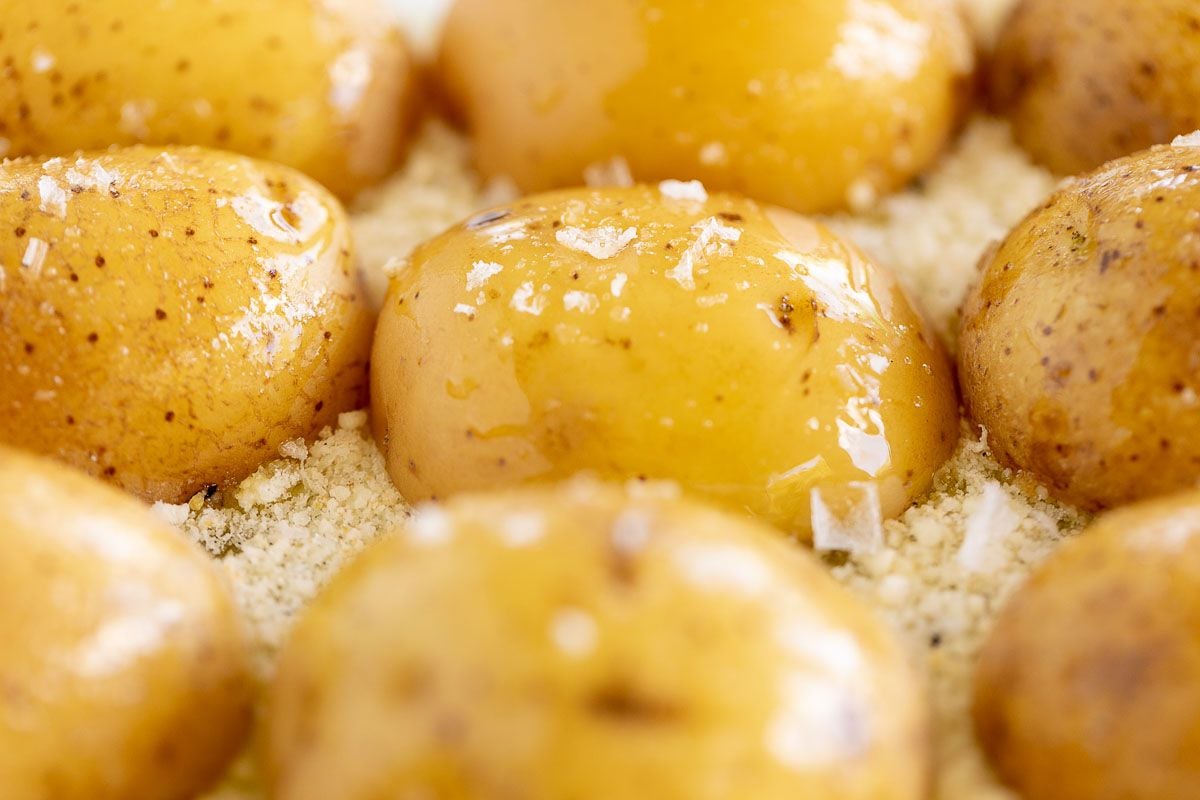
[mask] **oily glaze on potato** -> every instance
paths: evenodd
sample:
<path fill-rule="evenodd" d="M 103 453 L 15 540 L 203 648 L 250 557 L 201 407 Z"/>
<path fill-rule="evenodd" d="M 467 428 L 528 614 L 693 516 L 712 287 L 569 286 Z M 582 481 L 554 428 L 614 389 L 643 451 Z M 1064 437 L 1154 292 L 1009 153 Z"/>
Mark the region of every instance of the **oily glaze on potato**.
<path fill-rule="evenodd" d="M 1115 162 L 1065 187 L 1019 225 L 991 257 L 980 283 L 967 299 L 960 341 L 959 372 L 965 403 L 973 419 L 986 428 L 993 450 L 1003 461 L 1036 474 L 1062 499 L 1092 510 L 1193 486 L 1200 477 L 1200 348 L 1200 282 L 1196 281 L 1200 264 L 1200 147 L 1163 147 Z"/>
<path fill-rule="evenodd" d="M 862 205 L 902 185 L 926 167 L 951 135 L 961 108 L 972 57 L 958 12 L 941 0 L 768 0 L 751 3 L 723 0 L 698 5 L 690 0 L 634 0 L 596 4 L 555 0 L 457 0 L 448 20 L 442 48 L 442 70 L 447 92 L 474 134 L 478 165 L 486 175 L 509 175 L 526 191 L 578 185 L 588 165 L 624 157 L 637 179 L 698 178 L 713 188 L 738 191 L 761 200 L 808 212 Z"/>
<path fill-rule="evenodd" d="M 0 702 L 0 785 L 7 800 L 188 800 L 218 777 L 228 759 L 239 749 L 250 722 L 251 685 L 241 626 L 227 591 L 205 556 L 134 500 L 67 468 L 0 446 Z"/>
<path fill-rule="evenodd" d="M 608 478 L 664 477 L 735 509 L 749 511 L 803 537 L 810 533 L 810 495 L 820 492 L 822 508 L 836 515 L 865 502 L 870 514 L 896 515 L 925 490 L 958 436 L 956 396 L 943 352 L 892 279 L 828 230 L 802 218 L 727 195 L 706 196 L 699 184 L 666 183 L 661 187 L 559 191 L 483 213 L 420 247 L 394 281 L 376 332 L 372 361 L 373 424 L 393 480 L 410 501 L 535 480 L 553 480 L 586 470 Z"/>
<path fill-rule="evenodd" d="M 147 498 L 181 502 L 206 485 L 233 482 L 252 472 L 288 439 L 312 434 L 364 400 L 371 319 L 357 282 L 344 212 L 326 191 L 294 170 L 200 148 L 135 148 L 44 162 L 21 160 L 0 165 L 0 323 L 0 441 L 47 454 Z"/>
<path fill-rule="evenodd" d="M 1004 610 L 982 654 L 975 684 L 974 715 L 979 738 L 1001 775 L 1028 800 L 1155 800 L 1194 797 L 1200 760 L 1200 594 L 1200 493 L 1194 492 L 1129 507 L 1106 516 L 1050 559 Z"/>
<path fill-rule="evenodd" d="M 1011 118 L 1016 139 L 1037 161 L 1062 174 L 1075 174 L 1200 128 L 1200 8 L 1194 0 L 1022 0 L 1002 30 L 990 71 L 992 101 L 997 111 Z"/>
<path fill-rule="evenodd" d="M 206 145 L 288 164 L 314 177 L 341 196 L 347 196 L 387 175 L 397 163 L 413 102 L 411 66 L 402 37 L 377 0 L 175 0 L 42 3 L 21 1 L 0 3 L 0 156 L 59 155 L 117 144 Z"/>
<path fill-rule="evenodd" d="M 929 760 L 923 692 L 891 634 L 804 552 L 790 547 L 764 526 L 666 496 L 634 496 L 589 481 L 458 499 L 446 506 L 421 509 L 403 529 L 347 569 L 312 607 L 285 648 L 271 698 L 267 739 L 268 787 L 275 800 L 364 800 L 381 797 L 496 798 L 518 794 L 527 800 L 647 798 L 681 800 L 753 797 L 759 800 L 916 800 L 924 797 Z"/>

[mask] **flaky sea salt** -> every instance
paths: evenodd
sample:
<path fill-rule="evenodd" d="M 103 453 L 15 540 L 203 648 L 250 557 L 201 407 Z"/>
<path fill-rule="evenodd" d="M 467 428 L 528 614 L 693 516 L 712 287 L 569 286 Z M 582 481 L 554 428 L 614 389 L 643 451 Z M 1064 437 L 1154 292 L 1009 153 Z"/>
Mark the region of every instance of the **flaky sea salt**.
<path fill-rule="evenodd" d="M 1178 136 L 1173 140 L 1172 145 L 1176 147 L 1200 147 L 1200 131 L 1196 131 L 1192 133 Z"/>
<path fill-rule="evenodd" d="M 599 260 L 610 259 L 622 252 L 638 235 L 637 229 L 633 227 L 622 229 L 606 225 L 595 228 L 587 229 L 575 227 L 565 227 L 558 230 L 555 235 L 558 243 L 570 249 L 587 254 Z"/>
<path fill-rule="evenodd" d="M 697 180 L 686 181 L 672 180 L 664 180 L 659 185 L 659 191 L 665 197 L 672 200 L 705 203 L 708 199 L 708 194 L 703 184 Z"/>

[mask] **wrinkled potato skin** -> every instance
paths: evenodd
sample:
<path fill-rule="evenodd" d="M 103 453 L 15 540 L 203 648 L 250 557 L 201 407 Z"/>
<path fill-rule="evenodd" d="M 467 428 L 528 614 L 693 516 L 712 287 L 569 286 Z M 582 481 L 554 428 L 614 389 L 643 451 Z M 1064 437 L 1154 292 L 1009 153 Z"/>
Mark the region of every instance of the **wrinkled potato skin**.
<path fill-rule="evenodd" d="M 617 489 L 577 481 L 564 487 L 525 489 L 455 500 L 445 509 L 425 509 L 401 531 L 354 564 L 316 601 L 285 648 L 271 696 L 267 741 L 268 787 L 275 800 L 356 800 L 427 795 L 447 800 L 510 796 L 516 786 L 526 800 L 653 798 L 657 800 L 715 800 L 737 796 L 769 800 L 923 799 L 929 760 L 924 694 L 891 634 L 810 557 L 753 522 L 667 497 L 627 498 Z"/>
<path fill-rule="evenodd" d="M 388 175 L 398 162 L 413 110 L 414 73 L 402 36 L 377 0 L 107 0 L 63 3 L 7 2 L 0 4 L 0 139 L 8 141 L 7 156 L 54 156 L 118 144 L 203 145 L 238 152 L 294 166 L 345 198 Z"/>
<path fill-rule="evenodd" d="M 0 166 L 0 325 L 0 441 L 49 455 L 145 498 L 181 502 L 210 483 L 226 484 L 247 476 L 289 439 L 312 434 L 364 400 L 372 320 L 357 283 L 344 211 L 320 186 L 291 169 L 197 148 L 135 148 L 38 164 L 25 159 Z"/>
<path fill-rule="evenodd" d="M 251 718 L 251 685 L 243 631 L 226 588 L 205 556 L 134 500 L 72 470 L 0 446 L 0 718 L 0 782 L 7 800 L 187 800 L 214 781 L 242 743 Z"/>
<path fill-rule="evenodd" d="M 1200 129 L 1200 9 L 1193 0 L 1023 0 L 1003 27 L 989 71 L 991 101 L 998 112 L 1011 118 L 1016 139 L 1038 162 L 1061 174 L 1075 174 L 1091 170 L 1108 161 Z"/>
<path fill-rule="evenodd" d="M 1196 281 L 1200 255 L 1197 210 L 1200 206 L 1200 148 L 1164 147 L 1115 162 L 1065 188 L 1018 225 L 990 260 L 981 281 L 965 303 L 958 373 L 970 417 L 987 429 L 992 449 L 1003 461 L 1036 474 L 1062 499 L 1093 511 L 1193 486 L 1200 477 L 1200 416 L 1196 412 L 1200 356 L 1200 282 Z"/>
<path fill-rule="evenodd" d="M 877 484 L 884 516 L 894 516 L 925 491 L 958 437 L 957 399 L 946 357 L 892 278 L 826 229 L 797 216 L 721 194 L 701 203 L 667 199 L 656 186 L 626 189 L 571 190 L 534 197 L 472 219 L 419 248 L 391 287 L 376 333 L 372 359 L 372 421 L 392 478 L 410 502 L 529 481 L 554 481 L 585 470 L 610 479 L 663 478 L 736 510 L 749 511 L 802 538 L 810 534 L 810 492 L 818 487 L 831 507 L 849 501 L 866 482 Z M 612 258 L 597 258 L 561 243 L 557 237 L 607 226 L 638 236 Z M 707 256 L 696 250 L 705 228 L 717 224 L 739 239 L 733 243 L 711 236 Z"/>
<path fill-rule="evenodd" d="M 1028 800 L 1159 800 L 1194 796 L 1200 762 L 1200 594 L 1200 493 L 1192 492 L 1111 512 L 1053 556 L 1006 607 L 983 651 L 975 682 L 974 715 L 978 736 L 1002 776 Z"/>
<path fill-rule="evenodd" d="M 692 0 L 622 0 L 598 4 L 540 0 L 457 0 L 448 19 L 440 56 L 446 93 L 475 136 L 477 163 L 486 175 L 508 175 L 527 191 L 578 185 L 587 166 L 623 156 L 636 179 L 698 178 L 713 188 L 733 191 L 806 213 L 846 208 L 853 194 L 869 199 L 904 185 L 931 162 L 954 132 L 967 92 L 972 56 L 963 23 L 954 7 L 940 0 L 762 0 L 752 3 L 719 0 L 698 5 Z"/>

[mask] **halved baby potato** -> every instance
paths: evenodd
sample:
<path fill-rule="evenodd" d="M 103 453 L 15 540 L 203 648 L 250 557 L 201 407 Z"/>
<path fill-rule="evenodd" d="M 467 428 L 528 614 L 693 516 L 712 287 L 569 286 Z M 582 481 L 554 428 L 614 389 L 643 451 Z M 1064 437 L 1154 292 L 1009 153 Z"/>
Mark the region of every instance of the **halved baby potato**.
<path fill-rule="evenodd" d="M 372 319 L 359 286 L 345 215 L 335 199 L 315 182 L 288 168 L 198 148 L 133 148 L 47 161 L 18 160 L 0 164 L 0 323 L 0 441 L 52 456 L 146 498 L 179 502 L 210 484 L 226 484 L 247 476 L 290 438 L 309 436 L 364 401 Z"/>
<path fill-rule="evenodd" d="M 995 454 L 1008 464 L 1033 472 L 1061 499 L 1093 510 L 1192 487 L 1200 477 L 1200 280 L 1200 148 L 1181 142 L 1118 160 L 1066 186 L 1019 224 L 989 259 L 982 278 L 965 303 L 959 346 L 959 373 L 968 412 L 986 431 Z"/>
<path fill-rule="evenodd" d="M 1194 796 L 1200 759 L 1200 565 L 1200 493 L 1193 491 L 1109 513 L 1050 558 L 1003 612 L 982 653 L 975 683 L 974 716 L 979 739 L 1003 778 L 1027 800 L 1094 800 L 1098 798 L 1153 800 Z"/>
<path fill-rule="evenodd" d="M 657 800 L 712 800 L 736 796 L 768 800 L 914 800 L 924 799 L 930 759 L 923 689 L 891 633 L 805 552 L 782 541 L 766 526 L 666 496 L 633 496 L 590 482 L 573 482 L 562 488 L 533 488 L 456 499 L 444 507 L 427 507 L 343 572 L 305 614 L 282 654 L 271 698 L 266 740 L 269 794 L 277 800 L 373 800 L 377 798 L 653 798 Z"/>
<path fill-rule="evenodd" d="M 386 176 L 398 161 L 415 100 L 412 67 L 402 35 L 379 0 L 253 0 L 174 0 L 148 5 L 140 0 L 116 0 L 42 3 L 21 1 L 0 3 L 0 156 L 53 156 L 118 144 L 205 145 L 293 165 L 345 198 Z"/>
<path fill-rule="evenodd" d="M 807 538 L 813 518 L 836 520 L 857 509 L 873 518 L 896 515 L 925 490 L 958 436 L 957 399 L 945 353 L 892 278 L 827 229 L 794 215 L 724 194 L 709 197 L 698 183 L 667 182 L 658 187 L 565 191 L 538 196 L 480 214 L 418 248 L 391 287 L 376 333 L 372 362 L 373 425 L 393 480 L 411 502 L 529 481 L 553 481 L 583 470 L 612 479 L 661 478 Z"/>
<path fill-rule="evenodd" d="M 205 556 L 133 499 L 65 467 L 0 446 L 0 785 L 6 800 L 184 800 L 206 788 L 241 747 L 251 719 L 252 684 L 242 627 L 224 584 Z"/>
<path fill-rule="evenodd" d="M 933 161 L 956 127 L 972 72 L 972 51 L 956 7 L 944 0 L 760 0 L 753 2 L 670 0 L 592 3 L 557 0 L 457 0 L 447 22 L 440 60 L 446 92 L 474 135 L 478 166 L 487 175 L 507 175 L 528 191 L 578 185 L 587 167 L 623 157 L 637 179 L 697 178 L 717 189 L 738 191 L 763 201 L 810 213 L 870 204 L 876 197 L 904 185 Z"/>

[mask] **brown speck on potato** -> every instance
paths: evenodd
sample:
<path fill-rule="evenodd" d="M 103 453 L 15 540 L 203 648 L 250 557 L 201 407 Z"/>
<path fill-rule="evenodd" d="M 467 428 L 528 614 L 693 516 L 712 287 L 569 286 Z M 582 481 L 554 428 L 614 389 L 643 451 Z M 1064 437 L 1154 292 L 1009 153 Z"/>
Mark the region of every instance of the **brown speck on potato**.
<path fill-rule="evenodd" d="M 166 422 L 173 422 L 175 418 L 175 414 L 173 411 L 169 410 L 164 413 L 164 418 Z"/>
<path fill-rule="evenodd" d="M 167 319 L 167 313 L 163 309 L 159 308 L 155 310 L 155 317 L 158 321 L 162 321 Z"/>
<path fill-rule="evenodd" d="M 148 232 L 151 238 L 158 238 L 160 234 L 159 230 L 154 229 L 150 229 Z"/>
<path fill-rule="evenodd" d="M 87 341 L 92 344 L 94 344 L 98 341 L 99 337 L 97 332 L 92 332 L 87 335 Z"/>

